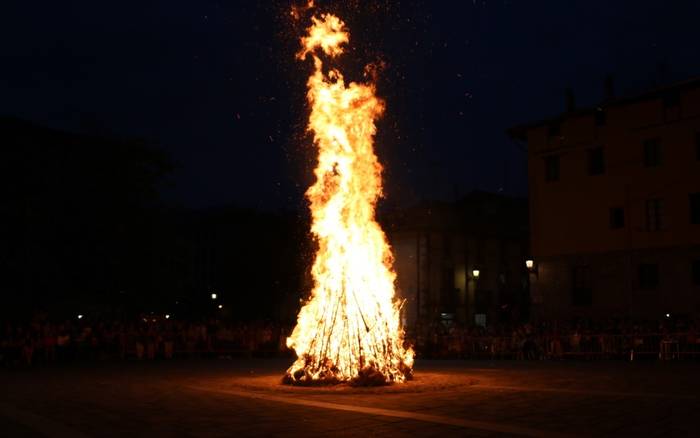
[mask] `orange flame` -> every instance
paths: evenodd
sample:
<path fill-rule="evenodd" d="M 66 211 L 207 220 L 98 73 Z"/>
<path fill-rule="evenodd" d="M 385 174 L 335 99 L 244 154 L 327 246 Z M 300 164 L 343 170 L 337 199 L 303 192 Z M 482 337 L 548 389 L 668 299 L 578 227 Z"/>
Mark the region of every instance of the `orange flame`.
<path fill-rule="evenodd" d="M 315 69 L 308 81 L 308 98 L 311 108 L 308 129 L 314 133 L 314 142 L 318 149 L 318 164 L 315 170 L 316 182 L 306 192 L 312 214 L 312 232 L 318 242 L 318 250 L 312 269 L 314 285 L 310 300 L 301 309 L 295 329 L 286 344 L 296 351 L 297 359 L 288 370 L 286 379 L 291 382 L 310 383 L 314 381 L 384 383 L 402 382 L 411 377 L 414 353 L 412 349 L 404 347 L 403 330 L 400 324 L 400 306 L 394 296 L 393 258 L 384 234 L 375 219 L 375 205 L 382 193 L 381 180 L 382 168 L 373 150 L 373 138 L 376 132 L 375 120 L 383 113 L 384 104 L 375 94 L 374 84 L 344 83 L 343 74 L 332 68 L 326 76 L 317 48 L 331 57 L 339 56 L 350 39 L 344 23 L 334 15 L 326 14 L 313 19 L 306 36 L 301 39 L 302 49 L 297 56 L 301 59 L 312 56 Z"/>

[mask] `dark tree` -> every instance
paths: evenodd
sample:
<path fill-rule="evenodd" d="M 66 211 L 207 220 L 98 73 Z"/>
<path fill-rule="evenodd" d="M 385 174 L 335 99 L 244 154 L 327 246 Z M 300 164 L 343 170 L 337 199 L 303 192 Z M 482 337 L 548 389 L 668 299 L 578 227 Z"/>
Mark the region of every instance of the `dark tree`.
<path fill-rule="evenodd" d="M 3 299 L 16 305 L 3 308 L 27 308 L 85 306 L 110 303 L 110 297 L 119 295 L 125 290 L 144 292 L 151 254 L 151 208 L 158 199 L 158 184 L 172 166 L 167 156 L 145 142 L 78 134 L 51 129 L 13 118 L 0 118 L 0 143 L 4 146 L 0 162 L 4 193 L 0 214 L 2 218 L 0 260 Z"/>

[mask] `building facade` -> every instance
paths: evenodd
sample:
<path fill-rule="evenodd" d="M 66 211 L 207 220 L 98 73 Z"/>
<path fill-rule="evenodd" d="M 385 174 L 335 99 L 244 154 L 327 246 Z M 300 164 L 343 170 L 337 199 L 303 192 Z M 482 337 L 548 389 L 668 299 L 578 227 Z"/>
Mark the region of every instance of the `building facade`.
<path fill-rule="evenodd" d="M 410 332 L 438 321 L 447 321 L 467 325 L 477 324 L 484 325 L 506 319 L 510 320 L 526 317 L 529 300 L 527 278 L 524 261 L 528 253 L 527 242 L 527 201 L 481 192 L 474 192 L 456 202 L 429 202 L 390 215 L 387 228 L 394 255 L 398 295 L 405 300 L 402 310 L 403 324 Z"/>
<path fill-rule="evenodd" d="M 556 118 L 509 129 L 511 137 L 527 142 L 530 202 L 531 246 L 534 263 L 530 277 L 533 315 L 543 317 L 599 316 L 661 317 L 667 313 L 684 314 L 700 314 L 700 78 L 652 90 L 630 98 L 609 99 L 596 108 L 569 111 Z"/>

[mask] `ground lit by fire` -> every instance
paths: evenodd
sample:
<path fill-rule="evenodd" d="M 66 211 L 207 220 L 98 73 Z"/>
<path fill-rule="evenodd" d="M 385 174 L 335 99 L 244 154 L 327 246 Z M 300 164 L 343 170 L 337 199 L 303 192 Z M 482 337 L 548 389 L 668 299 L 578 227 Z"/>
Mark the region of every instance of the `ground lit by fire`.
<path fill-rule="evenodd" d="M 285 380 L 291 383 L 326 383 L 347 382 L 361 384 L 380 384 L 402 382 L 411 378 L 414 354 L 412 349 L 404 345 L 403 329 L 400 324 L 400 304 L 394 296 L 395 275 L 392 266 L 392 255 L 384 234 L 375 219 L 375 205 L 382 193 L 381 176 L 382 168 L 374 152 L 373 140 L 376 130 L 375 120 L 384 112 L 384 104 L 375 94 L 373 83 L 346 83 L 340 71 L 325 67 L 321 57 L 329 62 L 343 53 L 349 34 L 343 22 L 333 14 L 314 17 L 301 42 L 300 60 L 313 59 L 314 70 L 308 81 L 308 99 L 311 109 L 308 128 L 313 134 L 318 153 L 318 164 L 315 170 L 316 182 L 307 190 L 312 216 L 312 233 L 319 244 L 312 270 L 314 285 L 310 299 L 300 310 L 296 327 L 286 343 L 297 353 L 297 359 L 287 372 Z"/>

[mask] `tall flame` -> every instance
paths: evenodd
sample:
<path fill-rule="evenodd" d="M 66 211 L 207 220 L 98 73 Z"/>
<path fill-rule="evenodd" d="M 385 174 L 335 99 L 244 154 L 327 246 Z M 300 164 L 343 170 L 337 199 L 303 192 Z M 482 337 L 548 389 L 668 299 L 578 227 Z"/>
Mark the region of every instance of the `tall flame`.
<path fill-rule="evenodd" d="M 319 244 L 312 270 L 314 285 L 310 300 L 301 309 L 296 327 L 286 343 L 296 351 L 297 359 L 287 371 L 286 381 L 299 383 L 326 382 L 387 383 L 402 382 L 411 377 L 414 353 L 412 349 L 404 347 L 403 330 L 400 325 L 400 307 L 394 296 L 393 258 L 384 234 L 375 219 L 375 205 L 382 193 L 381 180 L 382 168 L 374 152 L 373 140 L 376 130 L 375 121 L 383 112 L 384 104 L 375 94 L 374 84 L 345 83 L 342 74 L 334 68 L 324 75 L 319 49 L 331 58 L 343 54 L 343 45 L 349 42 L 349 35 L 343 22 L 334 15 L 326 14 L 313 19 L 306 36 L 301 39 L 302 49 L 297 55 L 299 59 L 313 58 L 315 71 L 308 79 L 308 98 L 311 108 L 308 129 L 314 133 L 314 142 L 318 149 L 318 164 L 315 170 L 316 181 L 307 191 L 312 217 L 312 232 Z"/>

